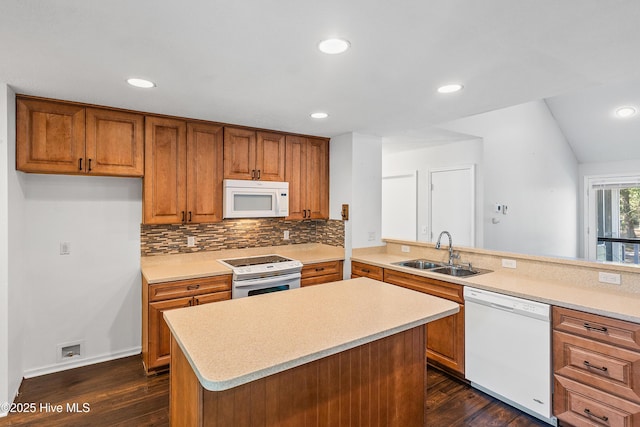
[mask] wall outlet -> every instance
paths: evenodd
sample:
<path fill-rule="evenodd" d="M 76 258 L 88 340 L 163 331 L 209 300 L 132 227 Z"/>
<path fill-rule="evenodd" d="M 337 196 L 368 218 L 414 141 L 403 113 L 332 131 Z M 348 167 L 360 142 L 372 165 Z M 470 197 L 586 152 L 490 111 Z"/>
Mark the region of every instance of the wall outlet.
<path fill-rule="evenodd" d="M 70 242 L 61 242 L 60 245 L 60 255 L 70 255 Z"/>
<path fill-rule="evenodd" d="M 368 234 L 368 241 L 374 241 L 376 237 L 376 235 L 375 231 L 370 231 Z"/>
<path fill-rule="evenodd" d="M 194 236 L 188 236 L 187 239 L 187 246 L 190 247 L 195 247 L 196 245 L 196 240 Z"/>
<path fill-rule="evenodd" d="M 604 272 L 599 272 L 599 281 L 603 283 L 613 284 L 620 285 L 621 283 L 621 278 L 620 274 Z"/>
<path fill-rule="evenodd" d="M 285 240 L 289 240 L 290 238 L 289 230 L 285 230 L 283 235 L 283 239 Z"/>
<path fill-rule="evenodd" d="M 515 269 L 517 267 L 517 263 L 516 260 L 510 259 L 502 259 L 502 267 L 507 268 Z"/>
<path fill-rule="evenodd" d="M 410 247 L 406 245 L 401 245 L 401 251 L 405 253 L 409 253 L 410 251 Z"/>

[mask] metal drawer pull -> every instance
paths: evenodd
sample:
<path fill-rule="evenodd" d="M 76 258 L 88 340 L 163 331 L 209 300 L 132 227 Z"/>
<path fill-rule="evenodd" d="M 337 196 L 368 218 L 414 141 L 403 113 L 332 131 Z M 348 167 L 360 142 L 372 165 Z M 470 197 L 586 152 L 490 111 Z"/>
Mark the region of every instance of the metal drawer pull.
<path fill-rule="evenodd" d="M 200 285 L 198 284 L 194 285 L 191 285 L 187 286 L 187 290 L 195 290 L 199 289 Z"/>
<path fill-rule="evenodd" d="M 319 267 L 321 268 L 316 268 L 315 271 L 317 272 L 324 271 L 325 268 L 323 267 Z"/>
<path fill-rule="evenodd" d="M 585 322 L 583 325 L 585 329 L 590 330 L 596 331 L 598 332 L 607 333 L 608 329 L 606 327 L 602 326 L 593 326 L 588 323 Z"/>
<path fill-rule="evenodd" d="M 599 370 L 603 372 L 609 371 L 607 367 L 601 367 L 595 366 L 591 364 L 587 361 L 584 361 L 583 363 L 587 368 L 591 368 Z"/>
<path fill-rule="evenodd" d="M 366 269 L 362 269 L 363 272 L 366 273 L 370 273 L 370 270 Z"/>
<path fill-rule="evenodd" d="M 592 413 L 591 412 L 588 408 L 585 408 L 584 411 L 585 414 L 591 417 L 599 419 L 605 422 L 608 421 L 608 417 L 606 416 L 598 416 Z"/>
<path fill-rule="evenodd" d="M 83 170 L 82 165 L 82 160 L 84 159 L 80 158 L 79 159 L 79 168 L 77 168 L 81 171 Z"/>

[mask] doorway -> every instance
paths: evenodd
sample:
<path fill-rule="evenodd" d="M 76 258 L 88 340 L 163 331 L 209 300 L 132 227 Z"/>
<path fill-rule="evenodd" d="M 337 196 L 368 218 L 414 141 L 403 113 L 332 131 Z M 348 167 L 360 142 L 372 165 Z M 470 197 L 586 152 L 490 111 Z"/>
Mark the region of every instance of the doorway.
<path fill-rule="evenodd" d="M 475 247 L 475 165 L 465 165 L 467 166 L 452 167 L 433 169 L 429 171 L 429 181 L 430 195 L 429 199 L 431 232 L 430 239 L 433 243 L 441 231 L 446 230 L 450 232 L 456 245 L 471 247 Z"/>

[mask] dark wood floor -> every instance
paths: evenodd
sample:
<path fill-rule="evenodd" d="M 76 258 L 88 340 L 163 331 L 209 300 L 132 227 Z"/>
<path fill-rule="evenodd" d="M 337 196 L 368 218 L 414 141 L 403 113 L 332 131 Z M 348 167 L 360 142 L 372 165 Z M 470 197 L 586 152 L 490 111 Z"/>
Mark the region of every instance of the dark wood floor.
<path fill-rule="evenodd" d="M 0 418 L 1 426 L 168 426 L 168 401 L 169 377 L 167 373 L 148 377 L 144 373 L 140 355 L 117 360 L 24 380 L 16 404 L 23 403 L 26 410 L 36 409 L 34 413 L 11 413 L 5 418 Z M 469 387 L 469 386 L 434 369 L 428 368 L 427 410 L 427 426 L 432 427 L 482 426 L 539 427 L 548 425 Z M 67 411 L 67 403 L 72 407 L 75 402 L 79 411 L 84 409 L 83 405 L 88 404 L 89 411 L 75 413 Z M 51 404 L 50 409 L 57 405 L 62 405 L 62 413 L 46 412 L 47 403 Z M 21 405 L 15 405 L 17 410 Z"/>

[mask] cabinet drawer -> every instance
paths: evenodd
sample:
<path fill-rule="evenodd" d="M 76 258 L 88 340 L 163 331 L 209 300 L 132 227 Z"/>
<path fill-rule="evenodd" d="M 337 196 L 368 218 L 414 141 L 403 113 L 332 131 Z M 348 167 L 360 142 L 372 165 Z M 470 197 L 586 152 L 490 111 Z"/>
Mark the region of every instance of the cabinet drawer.
<path fill-rule="evenodd" d="M 383 279 L 383 268 L 371 265 L 358 262 L 352 261 L 352 276 L 359 277 L 366 277 L 377 280 L 382 281 Z"/>
<path fill-rule="evenodd" d="M 640 348 L 640 324 L 636 324 L 606 317 L 591 314 L 559 307 L 553 307 L 552 317 L 554 329 L 585 337 L 638 351 Z"/>
<path fill-rule="evenodd" d="M 384 282 L 393 284 L 447 299 L 460 303 L 464 303 L 463 290 L 463 286 L 411 274 L 385 269 L 384 274 Z"/>
<path fill-rule="evenodd" d="M 602 390 L 622 397 L 640 403 L 640 353 L 616 347 L 584 338 L 560 332 L 554 331 L 553 335 L 554 351 L 553 361 L 554 365 L 554 372 Z"/>
<path fill-rule="evenodd" d="M 303 266 L 301 273 L 303 280 L 307 278 L 326 275 L 334 275 L 342 272 L 342 261 L 329 261 L 331 262 L 326 262 L 307 265 Z"/>
<path fill-rule="evenodd" d="M 563 422 L 575 427 L 592 427 L 599 426 L 622 427 L 640 427 L 640 405 L 624 400 L 563 377 L 556 375 L 554 394 L 554 415 Z"/>
<path fill-rule="evenodd" d="M 183 297 L 193 296 L 208 293 L 227 291 L 231 290 L 231 275 L 222 275 L 197 279 L 182 280 L 149 285 L 149 301 L 157 301 Z"/>
<path fill-rule="evenodd" d="M 301 279 L 301 285 L 302 287 L 315 285 L 333 282 L 338 281 L 344 280 L 341 271 L 340 273 L 336 273 L 328 275 L 319 276 L 304 278 Z"/>

